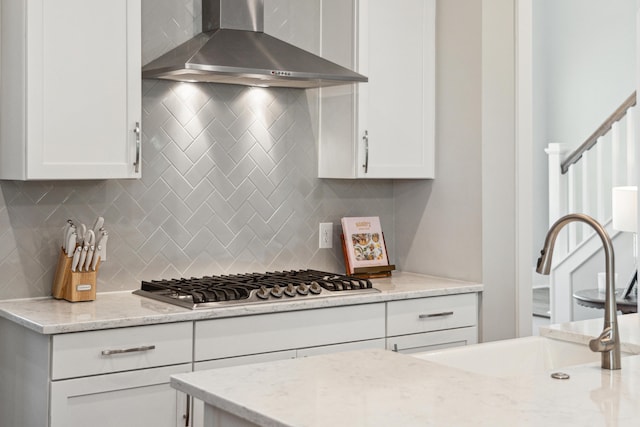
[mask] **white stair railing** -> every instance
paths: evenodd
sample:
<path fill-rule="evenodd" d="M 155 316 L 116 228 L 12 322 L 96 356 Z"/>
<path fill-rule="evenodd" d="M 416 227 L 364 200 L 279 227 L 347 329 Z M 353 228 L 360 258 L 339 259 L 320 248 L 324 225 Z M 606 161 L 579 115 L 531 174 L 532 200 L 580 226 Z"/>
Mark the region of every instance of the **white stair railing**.
<path fill-rule="evenodd" d="M 635 185 L 635 110 L 636 96 L 635 92 L 579 147 L 569 154 L 565 144 L 551 143 L 545 151 L 548 155 L 549 177 L 549 225 L 565 214 L 577 212 L 588 214 L 603 224 L 609 221 L 611 216 L 611 195 L 613 186 Z M 591 235 L 592 231 L 580 224 L 570 224 L 567 232 L 560 236 L 556 248 L 558 255 L 567 255 Z"/>
<path fill-rule="evenodd" d="M 588 214 L 607 227 L 610 233 L 614 233 L 610 226 L 612 188 L 616 186 L 636 185 L 635 144 L 636 120 L 636 94 L 635 92 L 577 149 L 570 153 L 565 144 L 551 143 L 545 151 L 548 155 L 549 175 L 549 225 L 553 224 L 559 218 L 569 213 L 583 213 Z M 564 322 L 574 320 L 572 300 L 573 288 L 572 278 L 583 263 L 601 248 L 591 229 L 575 222 L 565 227 L 556 240 L 554 264 L 550 277 L 551 323 Z"/>

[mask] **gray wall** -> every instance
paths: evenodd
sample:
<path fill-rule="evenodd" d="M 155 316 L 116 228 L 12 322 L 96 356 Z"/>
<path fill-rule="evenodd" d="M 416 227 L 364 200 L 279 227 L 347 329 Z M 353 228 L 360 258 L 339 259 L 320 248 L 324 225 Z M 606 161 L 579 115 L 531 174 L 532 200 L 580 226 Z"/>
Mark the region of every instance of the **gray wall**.
<path fill-rule="evenodd" d="M 403 269 L 437 275 L 477 281 L 482 281 L 482 193 L 481 182 L 481 3 L 473 0 L 445 0 L 437 3 L 436 112 L 436 179 L 431 181 L 395 181 L 396 242 L 397 258 Z"/>
<path fill-rule="evenodd" d="M 110 235 L 108 260 L 100 266 L 98 292 L 139 288 L 139 280 L 253 271 L 313 268 L 342 272 L 344 268 L 341 247 L 318 250 L 318 222 L 335 222 L 335 241 L 341 216 L 380 215 L 393 263 L 394 248 L 393 182 L 317 180 L 315 133 L 317 126 L 317 96 L 315 91 L 247 88 L 221 85 L 196 85 L 144 80 L 143 87 L 143 179 L 75 182 L 0 182 L 0 299 L 42 296 L 49 295 L 59 249 L 61 229 L 67 217 L 92 224 L 97 215 L 104 215 Z M 145 63 L 199 31 L 200 1 L 143 0 L 143 59 Z M 318 50 L 317 11 L 320 2 L 289 2 L 267 0 L 265 28 L 311 50 Z M 305 18 L 308 25 L 298 25 Z"/>
<path fill-rule="evenodd" d="M 485 287 L 482 298 L 482 340 L 488 341 L 515 337 L 518 333 L 518 273 L 517 174 L 515 66 L 515 8 L 512 0 L 448 0 L 438 2 L 437 21 L 437 116 L 436 179 L 430 182 L 395 182 L 396 250 L 402 267 L 409 270 L 482 282 Z"/>

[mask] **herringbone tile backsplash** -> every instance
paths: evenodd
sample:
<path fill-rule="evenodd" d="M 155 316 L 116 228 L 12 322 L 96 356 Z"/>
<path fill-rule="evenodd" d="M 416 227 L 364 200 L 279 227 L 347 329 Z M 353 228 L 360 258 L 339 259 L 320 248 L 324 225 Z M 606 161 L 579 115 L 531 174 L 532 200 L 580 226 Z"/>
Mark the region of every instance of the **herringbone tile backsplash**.
<path fill-rule="evenodd" d="M 138 180 L 28 182 L 0 181 L 0 299 L 6 299 L 49 295 L 64 222 L 69 217 L 91 225 L 98 215 L 104 216 L 110 236 L 107 261 L 101 265 L 97 289 L 102 292 L 138 288 L 140 280 L 255 271 L 306 268 L 342 271 L 344 267 L 339 243 L 332 249 L 318 249 L 318 222 L 334 222 L 334 242 L 338 242 L 339 222 L 343 215 L 377 215 L 381 217 L 391 254 L 394 246 L 393 229 L 393 183 L 388 181 L 322 180 L 317 178 L 315 131 L 317 127 L 316 92 L 291 89 L 269 89 L 207 84 L 186 84 L 144 80 L 143 85 L 143 178 Z M 200 2 L 184 0 L 143 0 L 143 64 L 199 31 Z M 265 27 L 291 34 L 291 29 L 285 24 L 295 5 L 293 0 L 266 0 Z M 308 35 L 303 35 L 302 44 L 310 43 Z"/>

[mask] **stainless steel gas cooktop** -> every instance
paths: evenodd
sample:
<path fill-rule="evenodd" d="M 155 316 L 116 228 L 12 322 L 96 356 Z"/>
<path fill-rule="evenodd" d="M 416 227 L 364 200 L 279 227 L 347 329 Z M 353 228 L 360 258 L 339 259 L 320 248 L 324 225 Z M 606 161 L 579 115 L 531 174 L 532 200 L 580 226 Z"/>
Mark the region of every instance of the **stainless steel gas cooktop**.
<path fill-rule="evenodd" d="M 235 305 L 290 301 L 303 299 L 378 292 L 367 279 L 313 270 L 297 270 L 291 271 L 212 276 L 198 278 L 143 281 L 141 288 L 132 293 L 192 309 L 218 307 Z"/>

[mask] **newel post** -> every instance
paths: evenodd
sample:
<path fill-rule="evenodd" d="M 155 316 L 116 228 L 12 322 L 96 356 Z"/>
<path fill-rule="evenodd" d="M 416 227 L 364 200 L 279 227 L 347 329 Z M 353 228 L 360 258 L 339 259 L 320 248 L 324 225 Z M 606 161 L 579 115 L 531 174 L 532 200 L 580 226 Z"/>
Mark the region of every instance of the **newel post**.
<path fill-rule="evenodd" d="M 564 144 L 556 143 L 550 143 L 545 150 L 548 156 L 548 181 L 549 203 L 549 226 L 561 217 L 568 213 L 568 176 L 561 173 L 561 164 L 568 150 Z M 559 255 L 568 253 L 568 244 L 567 233 L 561 233 L 558 237 L 556 244 L 555 252 Z"/>

